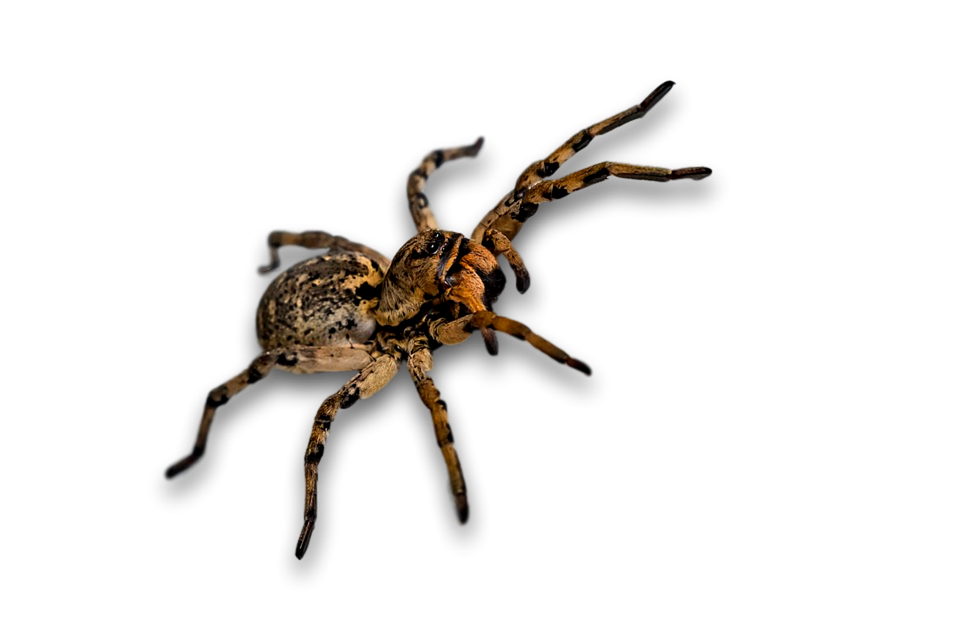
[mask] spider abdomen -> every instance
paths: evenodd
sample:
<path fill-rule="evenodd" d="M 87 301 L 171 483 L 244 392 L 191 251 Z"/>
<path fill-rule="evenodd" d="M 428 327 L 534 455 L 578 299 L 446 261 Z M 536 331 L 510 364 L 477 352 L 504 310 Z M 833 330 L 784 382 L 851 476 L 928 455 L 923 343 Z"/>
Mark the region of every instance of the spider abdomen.
<path fill-rule="evenodd" d="M 259 342 L 265 350 L 295 345 L 312 346 L 332 346 L 356 344 L 368 341 L 377 328 L 374 312 L 378 301 L 383 272 L 378 264 L 362 253 L 342 251 L 332 251 L 325 255 L 312 258 L 294 265 L 276 278 L 266 290 L 259 304 L 256 323 Z"/>

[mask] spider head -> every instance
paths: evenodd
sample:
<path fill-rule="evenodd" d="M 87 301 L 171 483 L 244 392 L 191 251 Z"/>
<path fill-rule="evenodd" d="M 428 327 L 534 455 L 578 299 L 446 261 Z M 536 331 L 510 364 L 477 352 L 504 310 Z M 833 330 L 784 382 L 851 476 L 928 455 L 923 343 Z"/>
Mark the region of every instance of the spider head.
<path fill-rule="evenodd" d="M 382 325 L 395 326 L 416 316 L 424 306 L 449 304 L 455 317 L 459 315 L 459 305 L 465 306 L 467 312 L 487 310 L 503 290 L 506 281 L 494 255 L 480 244 L 458 233 L 436 230 L 428 230 L 420 233 L 402 246 L 392 261 L 384 279 L 377 314 L 377 322 Z"/>

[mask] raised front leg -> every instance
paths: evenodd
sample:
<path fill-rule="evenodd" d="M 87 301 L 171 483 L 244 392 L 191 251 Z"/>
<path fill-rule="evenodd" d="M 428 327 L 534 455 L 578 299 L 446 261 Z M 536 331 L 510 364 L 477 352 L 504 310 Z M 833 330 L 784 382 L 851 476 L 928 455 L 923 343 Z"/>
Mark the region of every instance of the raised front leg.
<path fill-rule="evenodd" d="M 513 190 L 504 197 L 493 210 L 489 212 L 475 229 L 471 237 L 476 241 L 483 241 L 488 231 L 498 230 L 512 240 L 525 222 L 536 210 L 535 202 L 524 196 L 555 173 L 561 165 L 585 147 L 596 137 L 609 132 L 629 122 L 642 117 L 666 95 L 675 84 L 668 80 L 658 87 L 639 104 L 577 133 L 547 157 L 532 164 L 520 175 Z M 710 170 L 703 167 L 680 170 L 706 172 L 695 179 L 711 174 Z M 556 199 L 572 191 L 568 188 L 566 192 L 550 198 Z M 549 182 L 551 188 L 563 181 L 558 180 Z M 634 179 L 657 179 L 652 177 L 638 177 Z M 655 169 L 662 172 L 667 169 Z"/>
<path fill-rule="evenodd" d="M 429 207 L 429 203 L 423 191 L 427 178 L 440 166 L 447 161 L 464 157 L 476 157 L 483 143 L 483 138 L 479 137 L 472 145 L 447 149 L 436 150 L 427 155 L 418 167 L 409 176 L 407 188 L 407 194 L 410 210 L 418 232 L 426 230 L 439 228 L 434 215 Z"/>
<path fill-rule="evenodd" d="M 166 478 L 172 478 L 195 464 L 204 453 L 210 428 L 216 410 L 236 394 L 263 378 L 275 367 L 295 373 L 313 373 L 317 372 L 359 370 L 365 367 L 373 361 L 369 349 L 362 346 L 352 347 L 303 347 L 283 349 L 275 349 L 264 352 L 253 361 L 248 368 L 222 385 L 215 388 L 208 393 L 197 436 L 192 452 L 166 470 Z"/>
<path fill-rule="evenodd" d="M 304 458 L 304 465 L 306 489 L 303 527 L 296 548 L 296 555 L 298 559 L 302 558 L 308 547 L 315 526 L 317 502 L 317 468 L 324 451 L 327 434 L 331 424 L 339 409 L 349 408 L 359 399 L 368 398 L 384 387 L 398 371 L 399 363 L 395 357 L 377 353 L 372 362 L 365 367 L 337 392 L 326 399 L 317 412 Z"/>
<path fill-rule="evenodd" d="M 704 167 L 693 167 L 674 170 L 656 167 L 640 166 L 611 162 L 604 162 L 586 168 L 559 179 L 541 181 L 524 191 L 514 207 L 514 211 L 497 219 L 494 226 L 485 233 L 485 238 L 498 231 L 510 238 L 515 237 L 525 222 L 537 212 L 540 204 L 563 198 L 572 193 L 605 180 L 610 176 L 636 180 L 663 182 L 681 179 L 700 180 L 712 174 L 711 169 Z"/>
<path fill-rule="evenodd" d="M 447 468 L 458 516 L 461 523 L 466 523 L 469 513 L 466 485 L 460 463 L 454 445 L 454 439 L 449 425 L 445 401 L 440 399 L 440 394 L 433 381 L 427 374 L 433 367 L 433 359 L 426 337 L 419 337 L 410 345 L 407 366 L 422 401 L 430 411 L 437 440 Z"/>

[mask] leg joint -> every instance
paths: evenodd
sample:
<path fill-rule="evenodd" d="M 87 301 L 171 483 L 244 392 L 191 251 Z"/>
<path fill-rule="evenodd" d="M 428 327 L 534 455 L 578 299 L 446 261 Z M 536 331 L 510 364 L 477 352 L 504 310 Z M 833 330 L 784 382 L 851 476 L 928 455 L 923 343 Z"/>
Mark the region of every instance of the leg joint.
<path fill-rule="evenodd" d="M 227 403 L 230 398 L 227 387 L 225 386 L 221 386 L 209 392 L 206 402 L 206 406 L 214 409 Z"/>

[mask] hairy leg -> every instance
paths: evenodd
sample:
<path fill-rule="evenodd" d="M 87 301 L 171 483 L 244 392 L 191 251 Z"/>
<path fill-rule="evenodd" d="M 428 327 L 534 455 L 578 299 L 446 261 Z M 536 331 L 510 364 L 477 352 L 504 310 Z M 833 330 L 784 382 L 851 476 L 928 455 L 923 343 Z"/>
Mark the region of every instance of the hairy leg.
<path fill-rule="evenodd" d="M 506 235 L 507 239 L 513 239 L 524 223 L 536 209 L 532 202 L 525 198 L 526 193 L 556 172 L 560 166 L 589 144 L 596 137 L 609 132 L 629 122 L 642 117 L 668 93 L 675 83 L 668 81 L 658 87 L 639 104 L 592 126 L 578 132 L 547 157 L 532 164 L 520 175 L 513 190 L 504 197 L 493 210 L 488 213 L 472 233 L 472 239 L 486 243 L 485 236 L 490 230 L 498 230 Z M 709 170 L 698 166 L 696 170 L 704 170 L 709 176 Z"/>
<path fill-rule="evenodd" d="M 376 353 L 373 360 L 339 390 L 324 401 L 316 415 L 308 445 L 304 457 L 304 466 L 306 490 L 303 526 L 296 549 L 296 555 L 298 559 L 302 558 L 308 547 L 315 526 L 317 506 L 317 468 L 324 451 L 327 434 L 331 424 L 339 409 L 345 409 L 353 405 L 357 400 L 368 398 L 384 387 L 395 375 L 399 367 L 399 361 L 395 356 Z"/>
<path fill-rule="evenodd" d="M 564 351 L 534 332 L 525 325 L 514 320 L 497 315 L 490 311 L 480 311 L 452 321 L 436 321 L 428 327 L 431 337 L 442 344 L 448 345 L 462 342 L 470 335 L 472 330 L 487 328 L 506 333 L 529 343 L 542 352 L 559 362 L 567 365 L 590 376 L 590 368 L 583 362 L 571 357 Z"/>
<path fill-rule="evenodd" d="M 627 179 L 663 182 L 681 179 L 699 180 L 709 176 L 713 172 L 707 167 L 693 167 L 674 170 L 657 167 L 640 166 L 611 162 L 603 162 L 586 168 L 559 179 L 542 181 L 525 191 L 519 201 L 515 213 L 501 217 L 496 222 L 496 227 L 488 230 L 485 237 L 498 230 L 509 238 L 515 237 L 525 222 L 537 212 L 540 204 L 563 198 L 572 193 L 601 182 L 612 176 Z"/>
<path fill-rule="evenodd" d="M 439 150 L 434 151 L 427 155 L 418 167 L 409 176 L 407 188 L 407 194 L 410 211 L 416 226 L 418 233 L 425 230 L 439 228 L 434 215 L 429 207 L 428 201 L 423 192 L 427 178 L 440 166 L 447 161 L 464 157 L 476 157 L 483 143 L 483 138 L 479 137 L 472 145 Z"/>
<path fill-rule="evenodd" d="M 449 425 L 445 401 L 440 399 L 440 394 L 433 381 L 427 374 L 433 368 L 433 358 L 426 337 L 421 337 L 412 341 L 409 347 L 408 369 L 423 403 L 430 411 L 438 444 L 446 464 L 459 519 L 462 524 L 467 521 L 469 513 L 466 485 L 460 463 L 454 445 L 454 439 Z"/>
<path fill-rule="evenodd" d="M 642 117 L 668 93 L 675 84 L 671 81 L 666 81 L 659 86 L 639 104 L 578 132 L 546 158 L 535 162 L 523 172 L 517 181 L 515 189 L 526 188 L 555 173 L 560 166 L 589 144 L 596 137 L 607 133 L 629 122 Z"/>
<path fill-rule="evenodd" d="M 530 277 L 521 257 L 514 248 L 509 238 L 497 229 L 489 229 L 484 235 L 482 241 L 483 245 L 495 255 L 503 255 L 515 274 L 517 290 L 522 294 L 528 290 L 530 283 Z"/>
<path fill-rule="evenodd" d="M 273 231 L 268 237 L 268 243 L 270 254 L 270 263 L 258 268 L 259 272 L 263 274 L 268 273 L 278 268 L 280 264 L 278 251 L 279 247 L 292 245 L 315 249 L 327 248 L 333 250 L 341 250 L 362 253 L 378 263 L 385 272 L 389 266 L 390 260 L 378 252 L 362 244 L 356 243 L 339 236 L 335 236 L 322 231 L 308 231 L 301 233 L 295 233 L 283 231 Z"/>
<path fill-rule="evenodd" d="M 373 361 L 369 347 L 355 346 L 357 347 L 304 347 L 268 350 L 257 357 L 245 370 L 222 385 L 215 388 L 208 393 L 195 444 L 191 453 L 178 462 L 170 466 L 166 471 L 167 478 L 173 478 L 197 462 L 204 453 L 211 424 L 216 410 L 239 392 L 263 378 L 275 367 L 295 373 L 307 373 L 335 371 L 360 370 Z"/>

